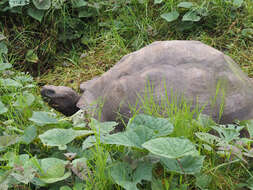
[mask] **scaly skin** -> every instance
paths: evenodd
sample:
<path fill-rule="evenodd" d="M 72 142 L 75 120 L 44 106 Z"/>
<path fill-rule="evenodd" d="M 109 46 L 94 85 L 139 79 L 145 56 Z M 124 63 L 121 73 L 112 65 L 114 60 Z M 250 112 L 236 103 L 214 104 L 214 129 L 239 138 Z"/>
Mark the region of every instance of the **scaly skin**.
<path fill-rule="evenodd" d="M 70 116 L 77 112 L 79 109 L 76 105 L 80 98 L 80 97 L 75 91 L 68 87 L 62 86 L 45 85 L 41 90 L 41 94 L 44 100 L 52 107 L 58 111 L 62 113 L 67 116 Z"/>

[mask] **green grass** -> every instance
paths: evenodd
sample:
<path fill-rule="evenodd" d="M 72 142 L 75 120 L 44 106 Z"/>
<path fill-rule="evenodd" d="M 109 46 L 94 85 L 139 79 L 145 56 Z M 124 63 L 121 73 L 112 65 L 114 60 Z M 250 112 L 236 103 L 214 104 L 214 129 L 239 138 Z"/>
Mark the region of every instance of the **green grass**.
<path fill-rule="evenodd" d="M 65 85 L 78 90 L 81 83 L 94 77 L 102 74 L 108 70 L 125 55 L 158 40 L 199 40 L 219 50 L 232 57 L 249 76 L 253 77 L 253 4 L 252 0 L 245 0 L 239 9 L 232 5 L 234 1 L 214 0 L 191 0 L 197 9 L 208 13 L 206 17 L 202 15 L 201 21 L 190 23 L 181 20 L 187 9 L 176 7 L 182 0 L 167 0 L 155 5 L 154 1 L 144 0 L 137 0 L 103 1 L 89 1 L 91 7 L 81 7 L 92 14 L 87 17 L 78 18 L 78 8 L 73 8 L 70 1 L 62 5 L 60 9 L 52 8 L 44 11 L 44 18 L 40 23 L 27 15 L 27 9 L 35 6 L 31 4 L 22 7 L 22 15 L 4 11 L 4 7 L 8 7 L 8 1 L 0 1 L 0 33 L 8 38 L 3 42 L 8 45 L 8 55 L 1 55 L 0 63 L 8 61 L 14 65 L 16 74 L 10 76 L 0 73 L 0 79 L 12 78 L 22 83 L 14 77 L 22 71 L 29 72 L 34 78 L 39 86 L 46 84 Z M 23 131 L 31 126 L 36 126 L 36 137 L 28 144 L 17 142 L 4 148 L 0 146 L 0 159 L 11 153 L 15 153 L 15 159 L 0 160 L 0 186 L 3 179 L 3 173 L 12 171 L 19 172 L 18 164 L 21 154 L 29 154 L 33 160 L 54 157 L 67 160 L 62 153 L 73 152 L 77 153 L 77 158 L 87 157 L 87 165 L 91 173 L 87 174 L 88 179 L 85 183 L 72 173 L 71 177 L 65 180 L 51 184 L 45 188 L 58 189 L 64 185 L 77 188 L 79 184 L 86 184 L 86 189 L 124 189 L 116 184 L 110 173 L 114 163 L 118 161 L 130 161 L 135 169 L 134 162 L 144 156 L 147 152 L 115 145 L 106 145 L 99 141 L 99 137 L 97 133 L 95 147 L 83 151 L 81 147 L 85 138 L 81 137 L 69 143 L 67 150 L 61 151 L 56 148 L 43 145 L 38 136 L 48 130 L 55 128 L 67 129 L 76 126 L 68 119 L 56 113 L 60 122 L 56 124 L 46 125 L 42 127 L 31 121 L 32 113 L 37 110 L 43 110 L 52 113 L 51 109 L 46 106 L 38 96 L 39 90 L 37 86 L 30 88 L 13 88 L 0 86 L 0 101 L 8 108 L 8 112 L 0 115 L 0 137 L 11 135 L 29 137 Z M 150 181 L 138 186 L 139 189 L 165 189 L 174 188 L 183 189 L 184 184 L 190 189 L 196 189 L 198 183 L 207 183 L 207 189 L 244 189 L 243 184 L 249 184 L 253 175 L 251 171 L 252 165 L 250 161 L 247 163 L 241 160 L 234 162 L 235 158 L 230 155 L 222 156 L 217 153 L 216 146 L 211 152 L 202 147 L 204 143 L 195 136 L 195 132 L 207 132 L 214 123 L 210 121 L 206 123 L 196 120 L 194 116 L 202 112 L 197 109 L 192 111 L 189 104 L 183 101 L 179 106 L 174 102 L 159 105 L 149 96 L 143 98 L 142 104 L 144 112 L 149 115 L 169 117 L 175 128 L 171 136 L 176 137 L 184 136 L 194 142 L 200 154 L 206 156 L 200 176 L 182 175 L 166 171 L 160 163 L 153 168 L 153 181 L 151 186 Z M 31 105 L 25 107 L 13 106 L 19 96 L 25 98 L 23 93 L 25 90 L 34 95 L 35 99 Z M 180 13 L 179 19 L 169 23 L 159 15 L 176 10 Z M 31 62 L 27 57 L 27 52 L 31 49 L 38 58 L 38 61 Z M 35 185 L 14 185 L 11 189 L 35 189 Z M 35 84 L 34 82 L 23 82 L 26 86 L 30 83 Z M 33 134 L 31 129 L 27 134 Z M 133 111 L 137 114 L 133 104 Z M 207 179 L 211 178 L 210 184 Z M 19 9 L 13 8 L 12 11 Z"/>
<path fill-rule="evenodd" d="M 121 57 L 150 43 L 157 40 L 171 40 L 176 39 L 199 40 L 218 49 L 231 56 L 242 68 L 250 77 L 252 74 L 252 38 L 242 33 L 243 29 L 252 29 L 252 3 L 249 1 L 245 1 L 243 7 L 233 10 L 229 4 L 222 1 L 205 1 L 204 7 L 209 10 L 209 16 L 201 18 L 201 21 L 194 23 L 191 29 L 183 31 L 176 28 L 185 23 L 180 21 L 169 23 L 161 18 L 160 14 L 170 11 L 172 6 L 175 8 L 179 1 L 168 1 L 160 5 L 155 5 L 151 2 L 140 4 L 135 2 L 127 4 L 122 3 L 122 7 L 117 9 L 105 8 L 96 19 L 82 38 L 70 48 L 64 56 L 59 56 L 56 62 L 54 60 L 47 62 L 47 65 L 54 65 L 54 69 L 50 69 L 39 78 L 39 82 L 69 85 L 77 88 L 80 83 L 89 79 L 106 71 L 114 65 Z M 87 47 L 84 49 L 77 46 L 81 41 Z M 77 59 L 82 54 L 86 54 L 85 59 Z M 62 79 L 57 81 L 57 75 Z M 63 66 L 68 62 L 69 67 Z M 75 54 L 74 59 L 72 52 Z M 71 84 L 73 80 L 75 84 Z"/>

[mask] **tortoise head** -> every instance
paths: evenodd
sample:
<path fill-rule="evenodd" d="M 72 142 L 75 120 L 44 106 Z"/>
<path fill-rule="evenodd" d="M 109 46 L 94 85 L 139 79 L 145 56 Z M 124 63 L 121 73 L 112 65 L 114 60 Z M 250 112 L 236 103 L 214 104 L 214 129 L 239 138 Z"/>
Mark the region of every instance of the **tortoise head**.
<path fill-rule="evenodd" d="M 60 86 L 46 85 L 42 87 L 41 92 L 42 97 L 44 101 L 48 102 L 48 103 L 51 107 L 67 116 L 71 116 L 72 115 L 80 109 L 76 106 L 76 105 L 80 97 L 75 91 L 68 87 L 62 86 Z"/>

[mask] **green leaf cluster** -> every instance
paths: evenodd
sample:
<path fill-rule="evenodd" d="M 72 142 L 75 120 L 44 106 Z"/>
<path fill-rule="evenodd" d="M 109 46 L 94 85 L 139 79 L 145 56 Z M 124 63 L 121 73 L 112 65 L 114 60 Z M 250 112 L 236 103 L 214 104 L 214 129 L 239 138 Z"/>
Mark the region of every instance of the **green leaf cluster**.
<path fill-rule="evenodd" d="M 102 143 L 122 146 L 134 148 L 143 152 L 147 151 L 151 154 L 155 156 L 167 171 L 183 174 L 194 174 L 199 173 L 203 165 L 204 156 L 200 156 L 194 144 L 187 139 L 178 137 L 168 137 L 173 131 L 173 124 L 168 119 L 162 118 L 156 118 L 148 115 L 140 114 L 130 120 L 124 132 L 110 135 L 106 135 L 103 139 Z M 115 182 L 126 189 L 137 189 L 137 185 L 142 179 L 144 180 L 151 181 L 152 177 L 152 162 L 145 163 L 145 168 L 140 161 L 137 161 L 138 165 L 133 172 L 129 163 L 121 162 L 112 167 L 112 171 L 111 175 Z M 144 171 L 146 166 L 150 168 L 149 172 Z M 141 173 L 142 178 L 136 175 Z M 150 177 L 144 178 L 145 174 Z"/>
<path fill-rule="evenodd" d="M 188 28 L 186 23 L 197 22 L 198 22 L 205 17 L 207 17 L 210 13 L 209 9 L 207 8 L 210 6 L 208 2 L 206 1 L 204 1 L 200 4 L 195 3 L 197 2 L 182 1 L 184 2 L 179 2 L 176 7 L 172 7 L 170 12 L 167 12 L 160 15 L 160 16 L 168 22 L 172 22 L 177 20 L 180 18 L 183 23 L 185 23 L 185 27 Z M 244 1 L 245 0 L 231 0 L 226 2 L 232 6 L 231 8 L 239 8 L 243 5 Z M 160 4 L 164 2 L 166 2 L 162 0 L 157 0 L 153 3 L 158 4 Z"/>

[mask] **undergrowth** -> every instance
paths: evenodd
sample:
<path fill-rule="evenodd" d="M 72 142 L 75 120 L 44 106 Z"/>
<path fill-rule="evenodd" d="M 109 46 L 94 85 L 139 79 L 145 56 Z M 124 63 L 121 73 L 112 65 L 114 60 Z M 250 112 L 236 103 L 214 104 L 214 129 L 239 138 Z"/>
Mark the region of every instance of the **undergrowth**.
<path fill-rule="evenodd" d="M 252 70 L 250 64 L 252 57 L 252 30 L 253 8 L 251 0 L 231 0 L 225 1 L 221 0 L 189 1 L 190 2 L 175 1 L 126 0 L 114 1 L 112 0 L 104 2 L 99 0 L 95 1 L 74 0 L 70 1 L 50 0 L 44 0 L 39 7 L 38 0 L 34 0 L 30 2 L 25 0 L 16 1 L 12 0 L 3 0 L 0 5 L 0 20 L 1 31 L 7 38 L 7 44 L 9 47 L 9 57 L 15 60 L 15 67 L 22 68 L 36 76 L 53 71 L 51 71 L 53 67 L 67 67 L 63 70 L 69 70 L 69 74 L 64 81 L 70 83 L 66 79 L 81 73 L 76 69 L 82 68 L 84 75 L 92 69 L 92 75 L 96 75 L 109 69 L 119 58 L 128 53 L 138 49 L 156 40 L 190 39 L 199 40 L 225 52 L 230 55 L 250 74 Z M 28 13 L 31 9 L 36 11 L 43 12 L 41 20 Z M 178 17 L 173 16 L 173 12 Z M 74 80 L 78 80 L 77 76 Z"/>
<path fill-rule="evenodd" d="M 0 137 L 0 188 L 4 190 L 11 189 L 59 189 L 63 190 L 96 189 L 125 189 L 130 190 L 139 189 L 227 189 L 252 188 L 251 158 L 252 154 L 251 143 L 252 133 L 252 120 L 240 124 L 223 126 L 217 124 L 208 117 L 201 114 L 201 108 L 190 109 L 190 104 L 182 100 L 178 101 L 172 97 L 173 101 L 156 104 L 151 96 L 144 96 L 140 109 L 133 109 L 133 117 L 129 119 L 125 131 L 113 134 L 111 132 L 117 126 L 117 122 L 107 122 L 101 123 L 92 118 L 84 121 L 84 114 L 82 110 L 69 118 L 58 115 L 47 109 L 39 97 L 35 96 L 37 87 L 30 76 L 13 70 L 11 64 L 3 57 L 0 67 L 1 76 L 0 81 L 1 88 L 0 111 L 1 132 Z M 239 133 L 243 130 L 248 132 L 246 137 L 241 138 Z M 215 131 L 216 135 L 211 135 L 210 130 Z M 145 114 L 140 114 L 140 110 Z"/>
<path fill-rule="evenodd" d="M 231 56 L 249 76 L 252 76 L 253 44 L 253 4 L 251 0 L 203 0 L 182 1 L 178 0 L 122 0 L 116 1 L 52 0 L 1 0 L 0 6 L 0 189 L 59 189 L 64 190 L 99 189 L 202 189 L 253 189 L 252 166 L 251 160 L 252 154 L 251 144 L 253 134 L 251 121 L 225 126 L 217 124 L 206 116 L 201 114 L 201 108 L 192 111 L 189 105 L 183 102 L 179 106 L 173 103 L 157 105 L 150 99 L 143 99 L 143 115 L 133 108 L 133 116 L 129 121 L 124 132 L 113 134 L 109 133 L 117 124 L 113 122 L 101 123 L 91 118 L 89 123 L 85 123 L 81 112 L 70 118 L 55 113 L 44 104 L 38 95 L 38 86 L 48 83 L 58 85 L 67 85 L 77 89 L 80 83 L 103 73 L 109 69 L 123 56 L 157 40 L 199 40 L 220 50 Z M 240 136 L 240 131 L 247 132 L 247 138 Z M 36 77 L 34 80 L 27 72 Z"/>

